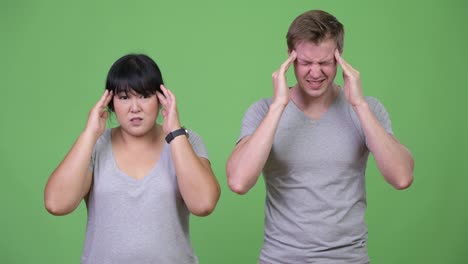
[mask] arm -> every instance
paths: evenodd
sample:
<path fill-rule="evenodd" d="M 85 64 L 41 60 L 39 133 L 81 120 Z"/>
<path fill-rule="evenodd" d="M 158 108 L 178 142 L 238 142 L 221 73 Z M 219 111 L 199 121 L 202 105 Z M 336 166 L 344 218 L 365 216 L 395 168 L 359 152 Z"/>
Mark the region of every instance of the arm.
<path fill-rule="evenodd" d="M 266 115 L 258 127 L 253 134 L 242 139 L 236 146 L 227 162 L 226 169 L 228 184 L 231 190 L 239 194 L 245 194 L 255 185 L 270 153 L 277 127 L 282 114 L 290 99 L 289 90 L 286 81 L 286 71 L 296 58 L 296 54 L 293 50 L 288 58 L 272 76 L 274 89 L 274 99 Z"/>
<path fill-rule="evenodd" d="M 372 112 L 368 104 L 362 94 L 359 72 L 354 69 L 345 61 L 342 58 L 337 49 L 335 55 L 337 61 L 343 69 L 344 85 L 344 89 L 345 95 L 348 101 L 352 106 L 357 115 L 366 138 L 368 148 L 372 153 L 379 169 L 387 182 L 397 189 L 404 189 L 409 187 L 413 180 L 414 159 L 408 149 L 403 145 L 393 136 L 385 130 Z"/>
<path fill-rule="evenodd" d="M 90 112 L 86 128 L 80 135 L 75 143 L 67 155 L 50 176 L 45 187 L 44 196 L 45 207 L 51 214 L 58 215 L 64 215 L 70 213 L 78 206 L 80 202 L 88 193 L 92 182 L 92 173 L 89 168 L 89 164 L 94 146 L 98 138 L 104 132 L 107 115 L 105 108 L 112 97 L 112 92 L 106 91 L 99 101 Z"/>
<path fill-rule="evenodd" d="M 184 201 L 191 213 L 200 216 L 205 216 L 210 214 L 214 209 L 220 196 L 220 188 L 215 176 L 207 159 L 198 157 L 194 151 L 187 137 L 180 136 L 173 139 L 170 143 L 172 159 L 173 160 L 179 188 Z M 163 130 L 165 134 L 180 128 L 180 124 L 176 106 L 176 100 L 173 93 L 161 85 L 161 89 L 165 95 L 158 93 L 158 97 L 163 107 L 163 118 L 164 116 Z"/>

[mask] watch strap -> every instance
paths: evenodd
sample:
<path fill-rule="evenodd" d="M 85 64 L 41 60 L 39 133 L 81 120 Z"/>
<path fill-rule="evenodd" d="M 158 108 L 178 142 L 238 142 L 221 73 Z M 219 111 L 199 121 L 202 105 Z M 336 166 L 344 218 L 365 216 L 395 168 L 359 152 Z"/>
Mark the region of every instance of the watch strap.
<path fill-rule="evenodd" d="M 187 135 L 188 137 L 188 132 L 183 126 L 182 128 L 175 130 L 169 133 L 168 134 L 165 138 L 165 139 L 168 144 L 176 137 L 182 135 Z"/>

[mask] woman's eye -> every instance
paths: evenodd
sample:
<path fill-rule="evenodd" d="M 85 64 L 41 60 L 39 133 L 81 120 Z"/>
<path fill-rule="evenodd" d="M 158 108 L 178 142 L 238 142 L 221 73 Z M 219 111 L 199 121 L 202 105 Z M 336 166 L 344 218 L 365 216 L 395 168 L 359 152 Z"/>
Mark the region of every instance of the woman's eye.
<path fill-rule="evenodd" d="M 146 94 L 148 95 L 140 95 L 140 98 L 147 99 L 152 97 L 154 95 L 150 94 Z"/>
<path fill-rule="evenodd" d="M 128 96 L 124 95 L 120 95 L 119 98 L 121 100 L 127 100 L 128 98 Z"/>

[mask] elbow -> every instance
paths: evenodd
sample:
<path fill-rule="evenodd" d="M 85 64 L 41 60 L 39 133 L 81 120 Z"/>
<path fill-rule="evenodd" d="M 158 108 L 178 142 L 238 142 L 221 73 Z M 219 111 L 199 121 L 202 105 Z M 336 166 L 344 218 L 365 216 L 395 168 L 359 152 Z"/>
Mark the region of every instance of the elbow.
<path fill-rule="evenodd" d="M 191 213 L 197 216 L 202 217 L 210 215 L 214 210 L 215 209 L 220 197 L 220 188 L 218 184 L 217 187 L 215 191 L 209 196 L 205 197 L 204 201 L 201 201 L 197 204 L 192 206 L 189 209 Z"/>
<path fill-rule="evenodd" d="M 390 183 L 395 189 L 399 190 L 403 190 L 408 188 L 412 185 L 413 181 L 413 180 L 414 161 L 410 160 L 412 161 L 406 166 L 398 166 L 400 167 L 395 166 L 393 171 L 387 171 L 384 175 L 384 176 L 389 184 Z"/>
<path fill-rule="evenodd" d="M 67 214 L 70 213 L 70 210 L 66 210 L 68 209 L 66 208 L 59 203 L 50 199 L 45 199 L 44 205 L 46 210 L 51 214 L 57 216 L 62 216 Z"/>
<path fill-rule="evenodd" d="M 238 179 L 240 179 L 239 175 L 235 175 L 235 174 L 231 169 L 230 171 L 229 166 L 226 171 L 227 177 L 228 185 L 231 191 L 240 195 L 242 195 L 246 194 L 249 190 L 249 188 Z"/>
<path fill-rule="evenodd" d="M 213 212 L 215 208 L 217 203 L 217 198 L 216 200 L 208 202 L 201 204 L 194 208 L 191 208 L 190 211 L 193 214 L 200 217 L 204 217 L 209 215 Z"/>
<path fill-rule="evenodd" d="M 246 194 L 249 190 L 246 186 L 238 181 L 233 180 L 232 178 L 228 178 L 228 185 L 232 192 L 237 193 L 237 194 L 242 195 Z"/>
<path fill-rule="evenodd" d="M 191 213 L 195 215 L 200 217 L 204 217 L 209 215 L 214 211 L 214 207 L 204 207 L 202 208 L 198 208 L 194 210 L 191 210 Z"/>
<path fill-rule="evenodd" d="M 406 189 L 410 187 L 413 181 L 413 175 L 412 171 L 401 171 L 401 172 L 397 174 L 393 177 L 393 180 L 389 180 L 389 182 L 394 188 L 398 190 L 402 190 Z"/>
<path fill-rule="evenodd" d="M 242 182 L 242 178 L 237 170 L 228 162 L 226 167 L 226 171 L 228 187 L 229 187 L 231 191 L 240 195 L 242 195 L 246 194 L 249 190 L 248 186 L 246 184 Z"/>
<path fill-rule="evenodd" d="M 413 181 L 413 177 L 412 174 L 409 175 L 392 184 L 394 188 L 398 190 L 402 190 L 406 189 L 410 187 Z"/>
<path fill-rule="evenodd" d="M 399 178 L 399 180 L 393 184 L 394 188 L 398 190 L 403 190 L 409 188 L 412 184 L 414 179 L 413 174 L 415 163 L 413 157 L 410 155 L 409 161 L 406 167 L 401 168 L 400 173 L 399 175 L 403 175 Z"/>
<path fill-rule="evenodd" d="M 76 206 L 72 206 L 66 203 L 65 199 L 59 199 L 59 197 L 54 197 L 53 193 L 47 193 L 46 191 L 44 198 L 44 205 L 46 210 L 51 214 L 57 216 L 62 216 L 68 214 L 72 212 Z"/>

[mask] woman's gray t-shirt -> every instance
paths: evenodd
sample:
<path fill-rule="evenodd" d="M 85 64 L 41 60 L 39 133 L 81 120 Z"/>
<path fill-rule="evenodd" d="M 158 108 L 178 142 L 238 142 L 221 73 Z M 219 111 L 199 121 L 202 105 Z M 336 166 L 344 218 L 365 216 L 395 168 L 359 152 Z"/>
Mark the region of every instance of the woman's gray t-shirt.
<path fill-rule="evenodd" d="M 159 160 L 144 178 L 138 180 L 127 175 L 118 168 L 113 154 L 111 140 L 111 129 L 107 129 L 97 142 L 95 146 L 89 168 L 93 171 L 93 180 L 87 203 L 88 213 L 88 218 L 85 242 L 81 260 L 82 263 L 176 263 L 198 263 L 198 259 L 193 252 L 189 235 L 189 212 L 179 192 L 169 144 L 164 143 Z M 208 158 L 206 150 L 201 138 L 195 132 L 189 131 L 189 140 L 197 156 Z"/>

